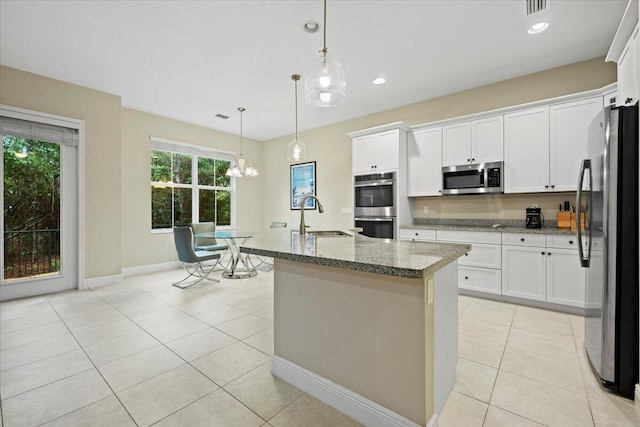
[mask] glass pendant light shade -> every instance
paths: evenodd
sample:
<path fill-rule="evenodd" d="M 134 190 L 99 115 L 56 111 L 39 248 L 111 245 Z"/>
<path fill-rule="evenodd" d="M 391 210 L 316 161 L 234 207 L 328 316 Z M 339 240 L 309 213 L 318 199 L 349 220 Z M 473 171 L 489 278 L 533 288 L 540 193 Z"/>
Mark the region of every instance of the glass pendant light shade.
<path fill-rule="evenodd" d="M 321 54 L 321 56 L 315 60 L 305 72 L 305 96 L 307 103 L 314 106 L 329 107 L 341 104 L 345 101 L 346 83 L 344 68 L 340 62 L 328 55 Z"/>
<path fill-rule="evenodd" d="M 306 155 L 306 148 L 305 144 L 301 141 L 297 135 L 295 135 L 293 140 L 288 144 L 287 149 L 287 160 L 296 162 L 304 160 Z"/>
<path fill-rule="evenodd" d="M 240 113 L 240 153 L 234 165 L 228 168 L 225 174 L 227 176 L 233 177 L 252 176 L 257 176 L 258 174 L 257 170 L 249 163 L 247 163 L 243 156 L 243 144 L 242 121 L 242 114 L 246 109 L 242 107 L 238 107 L 237 109 Z"/>

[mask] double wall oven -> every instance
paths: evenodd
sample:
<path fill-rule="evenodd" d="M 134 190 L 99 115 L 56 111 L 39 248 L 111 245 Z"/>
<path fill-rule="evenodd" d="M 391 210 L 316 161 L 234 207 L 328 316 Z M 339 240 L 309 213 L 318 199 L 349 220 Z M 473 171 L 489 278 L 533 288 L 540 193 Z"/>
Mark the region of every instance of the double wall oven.
<path fill-rule="evenodd" d="M 396 213 L 396 172 L 388 172 L 354 176 L 354 225 L 363 229 L 362 234 L 370 237 L 385 238 L 391 239 L 395 238 Z"/>

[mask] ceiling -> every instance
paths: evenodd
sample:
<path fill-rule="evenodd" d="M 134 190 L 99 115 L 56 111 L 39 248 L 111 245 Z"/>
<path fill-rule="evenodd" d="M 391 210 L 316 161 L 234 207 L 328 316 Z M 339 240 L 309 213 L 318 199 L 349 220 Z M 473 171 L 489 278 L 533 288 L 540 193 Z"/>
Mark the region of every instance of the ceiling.
<path fill-rule="evenodd" d="M 4 1 L 0 2 L 0 64 L 121 96 L 123 106 L 227 132 L 239 134 L 239 106 L 244 106 L 244 135 L 261 141 L 294 133 L 294 85 L 290 75 L 303 72 L 322 46 L 322 30 L 312 35 L 303 31 L 303 22 L 312 19 L 322 23 L 323 5 L 322 0 L 286 1 Z M 550 8 L 529 18 L 524 13 L 524 0 L 418 1 L 367 1 L 329 0 L 327 24 L 329 53 L 342 62 L 347 76 L 347 98 L 344 104 L 329 108 L 310 107 L 303 102 L 304 84 L 299 83 L 299 131 L 314 128 L 606 54 L 628 0 L 549 0 Z M 527 27 L 542 19 L 551 23 L 548 31 L 528 36 Z M 387 83 L 376 87 L 370 82 L 380 74 L 387 78 Z M 231 116 L 228 120 L 214 118 L 217 113 Z"/>

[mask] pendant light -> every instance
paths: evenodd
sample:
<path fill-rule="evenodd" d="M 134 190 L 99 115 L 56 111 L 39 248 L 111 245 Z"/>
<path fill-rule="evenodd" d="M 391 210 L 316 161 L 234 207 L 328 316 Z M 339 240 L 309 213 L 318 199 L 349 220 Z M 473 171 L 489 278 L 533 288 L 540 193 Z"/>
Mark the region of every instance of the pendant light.
<path fill-rule="evenodd" d="M 309 104 L 315 106 L 328 107 L 341 104 L 345 99 L 346 81 L 343 67 L 336 59 L 331 57 L 327 54 L 328 50 L 326 40 L 327 0 L 324 0 L 324 22 L 323 31 L 324 33 L 323 46 L 320 57 L 313 62 L 305 72 L 305 93 L 306 99 Z"/>
<path fill-rule="evenodd" d="M 306 151 L 306 147 L 304 143 L 299 139 L 298 134 L 298 106 L 297 83 L 300 79 L 300 75 L 295 74 L 290 77 L 294 80 L 295 102 L 295 133 L 293 141 L 288 144 L 287 149 L 287 159 L 290 161 L 301 161 L 305 159 Z"/>
<path fill-rule="evenodd" d="M 246 108 L 240 107 L 236 108 L 240 113 L 240 153 L 233 167 L 229 167 L 226 173 L 227 176 L 235 177 L 250 176 L 257 176 L 258 174 L 257 170 L 253 168 L 251 164 L 246 162 L 243 156 L 243 124 L 242 115 Z"/>

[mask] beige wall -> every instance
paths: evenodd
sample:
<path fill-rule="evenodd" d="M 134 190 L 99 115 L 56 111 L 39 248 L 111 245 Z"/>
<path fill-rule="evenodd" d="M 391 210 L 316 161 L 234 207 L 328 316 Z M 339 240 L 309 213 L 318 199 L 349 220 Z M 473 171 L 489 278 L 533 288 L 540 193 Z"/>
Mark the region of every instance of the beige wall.
<path fill-rule="evenodd" d="M 239 150 L 239 137 L 237 136 L 122 107 L 122 268 L 160 263 L 175 260 L 176 256 L 172 233 L 151 234 L 150 151 L 150 137 L 153 136 L 228 151 L 235 152 Z M 249 229 L 260 229 L 262 222 L 261 208 L 262 204 L 261 176 L 249 178 L 240 178 L 236 180 L 236 221 L 238 228 Z M 245 138 L 243 148 L 244 155 L 261 173 L 263 168 L 261 160 L 262 144 Z"/>
<path fill-rule="evenodd" d="M 301 133 L 300 137 L 307 145 L 308 161 L 317 161 L 317 193 L 325 208 L 323 216 L 315 212 L 305 216 L 306 222 L 312 226 L 347 227 L 352 225 L 352 214 L 341 214 L 341 207 L 352 207 L 351 140 L 345 133 L 398 121 L 414 125 L 439 120 L 595 89 L 600 88 L 616 81 L 616 64 L 605 63 L 603 57 L 590 60 L 509 80 L 346 121 Z M 546 197 L 527 195 L 516 196 L 512 195 L 472 198 L 421 198 L 416 200 L 414 212 L 419 216 L 430 216 L 422 213 L 424 205 L 433 206 L 433 213 L 441 217 L 467 217 L 524 218 L 524 207 L 537 202 L 546 210 L 550 210 L 563 200 L 572 198 L 564 195 Z M 289 210 L 289 163 L 286 158 L 286 145 L 292 140 L 291 135 L 266 142 L 263 158 L 266 169 L 262 177 L 265 205 L 263 215 L 265 227 L 271 221 L 288 221 L 291 225 L 299 222 L 299 212 Z"/>
<path fill-rule="evenodd" d="M 84 150 L 85 172 L 84 179 L 85 213 L 84 217 L 85 229 L 84 241 L 85 247 L 85 278 L 90 278 L 121 274 L 121 162 L 120 128 L 121 98 L 117 96 L 47 78 L 0 65 L 0 103 L 7 105 L 78 119 L 84 120 L 85 129 Z"/>

